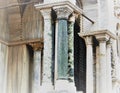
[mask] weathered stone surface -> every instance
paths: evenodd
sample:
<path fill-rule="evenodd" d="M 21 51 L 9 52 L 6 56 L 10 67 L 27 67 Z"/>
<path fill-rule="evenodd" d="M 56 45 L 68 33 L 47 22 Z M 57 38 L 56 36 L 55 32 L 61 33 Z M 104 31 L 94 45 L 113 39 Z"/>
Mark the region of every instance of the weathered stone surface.
<path fill-rule="evenodd" d="M 62 79 L 67 79 L 68 75 L 67 76 L 68 64 L 68 41 L 67 26 L 67 20 L 58 20 L 58 48 L 57 46 L 58 51 L 57 55 L 58 61 L 57 59 L 58 65 L 58 78 L 62 78 L 60 79 L 64 78 Z"/>

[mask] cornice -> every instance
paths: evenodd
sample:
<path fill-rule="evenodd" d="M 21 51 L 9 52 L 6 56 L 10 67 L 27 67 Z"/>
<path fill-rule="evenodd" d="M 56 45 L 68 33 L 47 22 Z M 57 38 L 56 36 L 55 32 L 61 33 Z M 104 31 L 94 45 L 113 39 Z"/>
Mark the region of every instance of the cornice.
<path fill-rule="evenodd" d="M 27 40 L 15 41 L 10 41 L 12 42 L 5 41 L 0 39 L 0 43 L 1 43 L 7 46 L 14 46 L 26 44 L 37 43 L 43 43 L 43 39 L 41 38 L 37 39 L 35 39 Z"/>

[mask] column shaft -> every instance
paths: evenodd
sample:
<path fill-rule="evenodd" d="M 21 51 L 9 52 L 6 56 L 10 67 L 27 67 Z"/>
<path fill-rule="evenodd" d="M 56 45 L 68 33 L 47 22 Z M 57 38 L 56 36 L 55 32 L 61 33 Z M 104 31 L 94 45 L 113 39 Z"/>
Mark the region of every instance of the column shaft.
<path fill-rule="evenodd" d="M 87 66 L 86 79 L 86 93 L 93 93 L 93 50 L 92 41 L 92 37 L 90 36 L 91 37 L 87 37 L 85 38 L 86 42 L 86 44 L 87 52 L 86 50 L 87 54 L 86 52 L 87 56 L 87 61 L 86 62 Z"/>
<path fill-rule="evenodd" d="M 96 49 L 96 93 L 99 93 L 99 46 L 97 46 Z"/>
<path fill-rule="evenodd" d="M 107 62 L 106 63 L 107 67 L 106 70 L 107 68 L 106 72 L 107 74 L 106 73 L 107 77 L 107 81 L 106 79 L 107 83 L 107 89 L 108 89 L 107 93 L 112 93 L 112 80 L 111 71 L 112 71 L 111 67 L 112 69 L 111 64 L 111 45 L 109 43 L 107 46 Z"/>
<path fill-rule="evenodd" d="M 43 83 L 51 83 L 49 84 L 53 83 L 51 81 L 52 72 L 51 71 L 52 67 L 51 69 L 52 63 L 52 39 L 53 41 L 52 36 L 52 32 L 51 17 L 51 9 L 43 9 L 42 11 L 41 9 L 42 16 L 43 14 L 44 22 L 44 49 L 43 54 L 44 52 L 43 57 Z"/>
<path fill-rule="evenodd" d="M 34 91 L 31 93 L 38 93 L 41 91 L 39 90 L 40 88 L 41 79 L 40 81 L 41 77 L 40 79 L 41 75 L 41 51 L 34 51 L 34 56 L 33 69 L 33 80 L 32 78 L 33 82 L 33 83 L 32 87 L 33 85 L 32 89 L 33 87 L 32 91 Z"/>
<path fill-rule="evenodd" d="M 68 67 L 68 41 L 67 26 L 67 20 L 61 20 L 63 19 L 59 20 L 58 21 L 58 42 L 57 40 L 58 44 L 57 51 L 58 49 L 57 54 L 57 61 L 58 67 L 57 65 L 58 69 L 58 79 L 67 79 L 68 77 L 67 73 Z"/>
<path fill-rule="evenodd" d="M 99 93 L 107 93 L 106 90 L 107 90 L 106 83 L 107 83 L 106 80 L 107 79 L 106 76 L 106 41 L 100 41 L 99 45 L 100 49 L 100 56 L 99 54 L 100 58 L 99 65 L 100 63 L 99 68 L 100 68 L 99 77 L 100 75 L 99 80 L 100 78 L 99 83 Z"/>
<path fill-rule="evenodd" d="M 74 81 L 74 22 L 70 22 L 69 25 L 68 29 L 69 27 L 68 31 L 68 69 L 69 77 L 68 75 L 70 81 L 71 80 L 73 83 Z"/>

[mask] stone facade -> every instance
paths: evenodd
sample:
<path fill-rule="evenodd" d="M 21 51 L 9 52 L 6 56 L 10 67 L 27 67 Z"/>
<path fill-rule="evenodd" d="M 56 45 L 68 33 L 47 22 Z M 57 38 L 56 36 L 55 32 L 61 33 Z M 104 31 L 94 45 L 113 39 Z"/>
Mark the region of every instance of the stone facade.
<path fill-rule="evenodd" d="M 1 18 L 4 22 L 0 23 L 1 32 L 0 37 L 0 71 L 1 75 L 0 80 L 0 85 L 2 93 L 120 93 L 120 31 L 120 0 L 36 0 L 38 3 L 32 2 L 26 2 L 19 0 L 15 2 L 22 2 L 16 5 L 8 5 L 7 7 L 16 7 L 17 9 L 12 8 L 17 13 L 16 15 L 10 11 L 9 13 L 8 10 L 12 10 L 11 8 L 6 11 L 6 7 L 1 7 L 2 11 L 0 14 Z M 18 22 L 15 28 L 14 23 Z M 14 19 L 15 22 L 10 22 Z M 20 6 L 21 10 L 17 7 Z M 11 14 L 7 16 L 6 14 Z M 10 3 L 7 3 L 5 5 Z"/>

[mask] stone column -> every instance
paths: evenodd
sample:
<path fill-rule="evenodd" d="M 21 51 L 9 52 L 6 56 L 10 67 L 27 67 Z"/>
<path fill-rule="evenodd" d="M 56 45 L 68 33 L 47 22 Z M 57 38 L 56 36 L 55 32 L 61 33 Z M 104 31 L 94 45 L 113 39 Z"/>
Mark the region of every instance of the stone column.
<path fill-rule="evenodd" d="M 57 31 L 57 48 L 56 46 L 57 50 L 57 61 L 56 59 L 58 66 L 57 65 L 58 69 L 57 72 L 58 70 L 57 78 L 60 79 L 66 79 L 67 81 L 68 77 L 68 73 L 67 75 L 68 71 L 68 22 L 67 20 L 69 16 L 72 12 L 73 10 L 68 6 L 56 6 L 58 7 L 53 7 L 53 8 L 55 11 L 57 15 L 58 28 L 57 29 L 58 33 Z"/>
<path fill-rule="evenodd" d="M 57 37 L 56 41 L 57 39 L 56 45 L 57 43 L 56 49 L 57 47 L 56 56 L 57 62 L 55 62 L 57 65 L 57 79 L 55 84 L 55 88 L 58 92 L 62 93 L 60 92 L 71 93 L 75 93 L 76 90 L 74 85 L 71 84 L 68 79 L 69 73 L 68 75 L 69 71 L 68 73 L 68 65 L 69 67 L 68 63 L 71 61 L 68 59 L 68 54 L 69 56 L 70 57 L 72 57 L 72 58 L 70 58 L 71 60 L 72 63 L 73 65 L 73 52 L 73 47 L 69 47 L 72 46 L 73 46 L 73 42 L 72 42 L 73 40 L 73 38 L 72 39 L 72 40 L 70 40 L 71 38 L 72 37 L 73 37 L 73 24 L 72 25 L 69 29 L 70 33 L 71 31 L 72 33 L 71 32 L 68 36 L 68 18 L 69 16 L 73 11 L 69 6 L 65 5 L 66 6 L 61 6 L 53 7 L 53 8 L 55 11 L 57 15 L 57 28 L 58 26 L 57 31 Z M 68 49 L 71 49 L 71 52 L 68 51 Z M 71 41 L 71 43 L 69 42 L 70 41 Z M 74 66 L 72 65 L 72 67 Z"/>
<path fill-rule="evenodd" d="M 86 38 L 85 36 L 86 47 L 87 51 L 86 55 L 87 53 L 87 57 L 86 60 L 87 58 L 86 65 L 87 63 L 86 67 L 87 65 L 86 76 L 86 93 L 93 93 L 93 51 L 92 40 L 92 36 L 87 36 Z"/>
<path fill-rule="evenodd" d="M 106 41 L 108 40 L 108 36 L 104 34 L 100 35 L 102 34 L 98 35 L 96 35 L 96 38 L 99 42 L 99 50 L 100 48 L 99 53 L 100 51 L 99 56 L 99 93 L 107 93 L 107 89 L 108 91 L 107 86 L 107 78 L 105 77 L 107 77 L 106 73 L 107 75 L 106 70 L 107 67 L 106 62 Z"/>
<path fill-rule="evenodd" d="M 106 58 L 107 56 L 106 67 L 107 65 L 106 70 L 106 72 L 107 74 L 106 73 L 107 77 L 106 75 L 107 81 L 106 79 L 107 85 L 107 93 L 112 93 L 112 73 L 110 72 L 112 72 L 111 59 L 111 42 L 110 39 L 107 43 L 107 53 L 106 51 L 107 55 Z"/>
<path fill-rule="evenodd" d="M 41 59 L 41 52 L 43 48 L 43 44 L 38 42 L 37 43 L 33 43 L 29 44 L 33 47 L 34 53 L 34 58 L 33 65 L 32 78 L 32 93 L 40 93 L 41 77 L 41 65 L 42 67 L 41 62 L 42 64 Z"/>
<path fill-rule="evenodd" d="M 96 93 L 99 93 L 99 46 L 97 46 L 96 49 Z"/>
<path fill-rule="evenodd" d="M 44 21 L 44 44 L 43 59 L 43 71 L 42 82 L 42 86 L 45 88 L 42 88 L 44 92 L 45 93 L 48 91 L 53 89 L 52 82 L 52 69 L 51 71 L 52 67 L 51 69 L 52 65 L 52 52 L 53 54 L 52 49 L 52 39 L 53 41 L 52 36 L 52 32 L 51 17 L 51 8 L 47 8 L 45 9 L 41 9 L 40 11 L 43 17 Z"/>
<path fill-rule="evenodd" d="M 71 14 L 73 15 L 70 17 L 68 28 L 68 75 L 69 73 L 68 78 L 70 82 L 74 82 L 74 28 L 75 18 L 75 14 Z"/>

